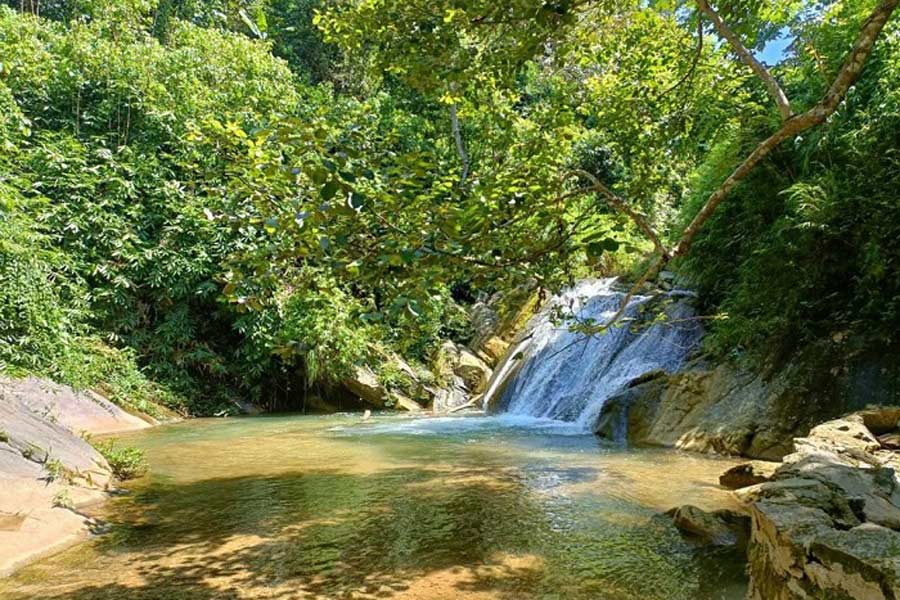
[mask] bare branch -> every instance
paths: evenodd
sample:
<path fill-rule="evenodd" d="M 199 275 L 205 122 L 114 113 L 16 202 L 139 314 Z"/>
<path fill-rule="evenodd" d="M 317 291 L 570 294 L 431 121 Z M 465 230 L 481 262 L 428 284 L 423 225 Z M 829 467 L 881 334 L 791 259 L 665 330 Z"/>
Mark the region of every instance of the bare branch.
<path fill-rule="evenodd" d="M 727 41 L 743 63 L 752 69 L 764 84 L 777 106 L 783 120 L 785 121 L 794 115 L 788 98 L 774 77 L 753 55 L 743 44 L 739 38 L 721 18 L 716 11 L 712 8 L 707 0 L 697 0 L 698 9 L 711 20 L 718 33 Z"/>
<path fill-rule="evenodd" d="M 470 165 L 468 156 L 465 147 L 460 128 L 457 111 L 457 105 L 454 103 L 450 105 L 450 114 L 453 134 L 457 150 L 462 163 L 462 170 L 460 178 L 460 185 L 464 185 L 468 177 Z"/>
<path fill-rule="evenodd" d="M 625 315 L 628 305 L 646 283 L 655 277 L 666 263 L 668 259 L 664 256 L 657 256 L 650 265 L 624 296 L 616 313 L 609 318 L 605 323 L 591 327 L 588 333 L 593 335 L 602 333 L 614 326 Z"/>

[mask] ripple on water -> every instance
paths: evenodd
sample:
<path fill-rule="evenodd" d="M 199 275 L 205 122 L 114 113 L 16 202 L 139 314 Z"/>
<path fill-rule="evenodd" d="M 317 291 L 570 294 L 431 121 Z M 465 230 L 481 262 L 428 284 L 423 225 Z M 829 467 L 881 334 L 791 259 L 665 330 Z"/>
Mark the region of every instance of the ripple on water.
<path fill-rule="evenodd" d="M 606 445 L 555 422 L 517 418 L 391 418 L 380 416 L 365 424 L 355 414 L 336 417 L 275 417 L 191 422 L 135 434 L 127 441 L 145 448 L 154 474 L 132 484 L 132 495 L 112 502 L 103 515 L 115 524 L 112 534 L 37 564 L 0 583 L 3 598 L 91 599 L 334 598 L 554 598 L 703 600 L 741 598 L 746 587 L 739 557 L 724 551 L 700 551 L 686 544 L 659 511 L 687 501 L 710 509 L 728 503 L 728 495 L 709 484 L 730 462 L 657 450 L 627 451 Z"/>

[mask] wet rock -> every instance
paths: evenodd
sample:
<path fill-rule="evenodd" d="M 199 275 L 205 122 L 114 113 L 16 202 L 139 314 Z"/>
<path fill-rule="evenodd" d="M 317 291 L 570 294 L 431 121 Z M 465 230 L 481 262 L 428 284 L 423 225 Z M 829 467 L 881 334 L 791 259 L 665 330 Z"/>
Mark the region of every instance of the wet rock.
<path fill-rule="evenodd" d="M 665 372 L 653 371 L 632 382 L 628 388 L 608 399 L 604 404 L 593 427 L 594 433 L 602 438 L 619 443 L 631 442 L 648 443 L 652 436 L 652 428 L 658 417 L 659 404 L 656 400 L 664 393 L 667 380 Z"/>
<path fill-rule="evenodd" d="M 752 461 L 731 468 L 721 475 L 719 479 L 720 485 L 732 489 L 739 489 L 763 483 L 771 479 L 779 463 L 760 461 Z"/>
<path fill-rule="evenodd" d="M 666 514 L 671 517 L 675 526 L 688 538 L 702 545 L 729 546 L 745 547 L 749 537 L 750 525 L 750 516 L 729 510 L 719 510 L 711 512 L 707 512 L 689 504 L 669 510 Z"/>
<path fill-rule="evenodd" d="M 648 381 L 638 381 L 605 402 L 595 426 L 598 435 L 613 438 L 623 432 L 628 442 L 679 448 L 692 451 L 742 456 L 776 462 L 793 451 L 793 439 L 805 435 L 815 424 L 834 417 L 835 406 L 810 401 L 808 389 L 796 384 L 799 369 L 788 368 L 772 376 L 744 371 L 725 363 L 712 368 L 697 360 L 677 374 L 656 374 Z M 895 426 L 893 409 L 860 414 L 860 419 L 868 419 L 882 427 Z M 855 425 L 845 433 L 851 438 L 858 430 Z"/>

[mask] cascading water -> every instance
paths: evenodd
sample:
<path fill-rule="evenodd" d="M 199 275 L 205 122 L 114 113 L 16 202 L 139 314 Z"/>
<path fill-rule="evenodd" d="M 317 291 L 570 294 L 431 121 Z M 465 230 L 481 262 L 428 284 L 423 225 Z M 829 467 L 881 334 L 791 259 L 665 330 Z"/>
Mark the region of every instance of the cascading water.
<path fill-rule="evenodd" d="M 593 425 L 605 401 L 639 376 L 655 370 L 674 371 L 681 367 L 700 339 L 702 332 L 688 300 L 690 293 L 675 291 L 666 293 L 663 302 L 649 311 L 652 296 L 635 296 L 629 302 L 620 324 L 601 334 L 588 336 L 570 330 L 574 322 L 591 321 L 598 324 L 606 323 L 621 306 L 625 293 L 614 288 L 615 279 L 583 280 L 559 295 L 536 317 L 530 335 L 513 350 L 512 357 L 501 368 L 514 373 L 513 378 L 505 387 L 498 405 L 509 414 L 571 422 L 586 430 Z M 497 393 L 505 374 L 500 372 L 487 396 Z M 568 315 L 567 319 L 560 323 L 554 315 Z"/>

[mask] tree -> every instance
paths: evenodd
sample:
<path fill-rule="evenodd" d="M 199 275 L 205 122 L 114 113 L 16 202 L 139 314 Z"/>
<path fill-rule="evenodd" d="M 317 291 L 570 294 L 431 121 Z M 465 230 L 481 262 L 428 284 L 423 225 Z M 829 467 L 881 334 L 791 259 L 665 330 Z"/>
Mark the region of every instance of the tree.
<path fill-rule="evenodd" d="M 637 46 L 627 37 L 629 21 L 650 19 L 662 13 L 685 26 L 698 21 L 697 56 L 702 56 L 703 19 L 707 20 L 745 66 L 759 79 L 776 105 L 782 124 L 756 145 L 710 195 L 680 236 L 667 248 L 640 211 L 593 175 L 577 169 L 568 175 L 588 178 L 590 185 L 562 195 L 567 200 L 580 193 L 598 193 L 617 209 L 625 213 L 652 242 L 656 256 L 626 296 L 626 301 L 672 259 L 686 255 L 700 230 L 733 189 L 780 145 L 825 122 L 836 111 L 853 84 L 857 81 L 882 31 L 897 7 L 898 0 L 883 0 L 870 10 L 841 66 L 822 95 L 812 106 L 796 114 L 782 87 L 763 64 L 754 57 L 735 32 L 706 0 L 685 3 L 657 2 L 646 7 L 638 3 L 614 3 L 590 0 L 554 3 L 518 3 L 446 2 L 426 7 L 416 3 L 340 2 L 320 19 L 329 39 L 341 44 L 348 51 L 369 48 L 383 69 L 397 73 L 422 90 L 443 91 L 506 81 L 529 59 L 536 56 L 546 61 L 577 52 L 596 22 L 611 25 L 626 53 Z M 802 19 L 803 12 L 810 9 L 804 2 L 783 2 L 749 11 L 737 3 L 726 5 L 756 26 L 768 20 L 767 30 L 773 33 L 782 22 Z M 610 321 L 596 327 L 598 332 L 615 324 L 624 313 L 624 305 Z M 411 52 L 411 45 L 418 43 L 423 56 Z M 679 17 L 683 10 L 694 8 L 690 18 Z M 767 34 L 760 34 L 754 42 L 766 41 Z M 666 95 L 683 85 L 681 80 Z M 515 27 L 529 21 L 530 27 Z M 590 68 L 582 59 L 580 66 Z"/>

